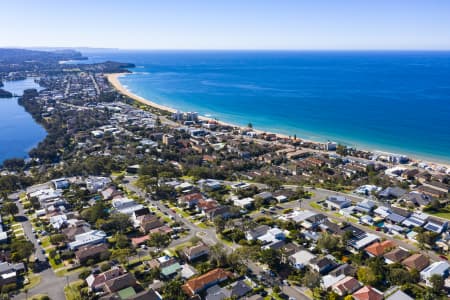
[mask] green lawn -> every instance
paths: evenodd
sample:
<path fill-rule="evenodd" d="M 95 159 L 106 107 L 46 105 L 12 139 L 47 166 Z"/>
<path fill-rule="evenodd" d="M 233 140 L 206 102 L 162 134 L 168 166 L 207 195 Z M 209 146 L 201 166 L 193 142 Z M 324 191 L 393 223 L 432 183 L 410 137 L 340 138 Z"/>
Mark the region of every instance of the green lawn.
<path fill-rule="evenodd" d="M 39 275 L 34 274 L 30 273 L 27 277 L 28 277 L 29 283 L 24 286 L 21 290 L 22 292 L 26 289 L 29 290 L 33 288 L 39 284 L 41 280 L 41 276 Z"/>
<path fill-rule="evenodd" d="M 325 210 L 322 206 L 315 202 L 310 202 L 310 206 L 313 208 L 320 210 L 325 211 Z"/>
<path fill-rule="evenodd" d="M 80 292 L 80 287 L 84 282 L 83 280 L 80 280 L 70 283 L 70 285 L 65 287 L 64 290 L 65 295 L 67 300 L 75 300 L 82 299 Z"/>
<path fill-rule="evenodd" d="M 438 212 L 426 212 L 428 213 L 434 216 L 435 216 L 445 219 L 450 220 L 450 210 L 447 208 L 443 208 L 445 209 L 442 209 Z"/>

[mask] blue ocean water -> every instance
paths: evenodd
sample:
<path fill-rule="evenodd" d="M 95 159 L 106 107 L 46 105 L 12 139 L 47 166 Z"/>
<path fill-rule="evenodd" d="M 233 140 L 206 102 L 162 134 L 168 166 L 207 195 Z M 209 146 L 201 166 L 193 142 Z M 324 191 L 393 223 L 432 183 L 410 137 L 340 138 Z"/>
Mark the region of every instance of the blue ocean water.
<path fill-rule="evenodd" d="M 450 162 L 450 52 L 331 52 L 197 51 L 117 51 L 109 53 L 85 54 L 91 57 L 87 62 L 110 60 L 135 63 L 134 72 L 119 79 L 130 91 L 156 102 L 185 111 L 196 111 L 204 115 L 210 115 L 220 120 L 245 125 L 250 122 L 258 129 L 287 134 L 318 141 L 334 140 L 351 146 L 406 154 L 446 162 Z"/>
<path fill-rule="evenodd" d="M 23 107 L 18 104 L 16 96 L 15 98 L 0 99 L 0 163 L 9 158 L 23 158 L 27 157 L 29 151 L 42 140 L 45 138 L 46 134 L 45 130 L 33 120 L 30 114 L 25 111 Z M 7 90 L 18 96 L 22 95 L 23 90 L 30 88 L 40 89 L 39 85 L 37 85 L 31 77 L 25 80 L 5 82 L 3 89 Z"/>

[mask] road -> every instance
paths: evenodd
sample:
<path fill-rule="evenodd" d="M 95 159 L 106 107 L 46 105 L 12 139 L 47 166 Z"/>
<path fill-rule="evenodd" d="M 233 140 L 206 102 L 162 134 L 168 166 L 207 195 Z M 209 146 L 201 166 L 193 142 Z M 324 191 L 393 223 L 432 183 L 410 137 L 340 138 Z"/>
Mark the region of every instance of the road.
<path fill-rule="evenodd" d="M 47 294 L 52 299 L 65 299 L 64 292 L 64 287 L 68 282 L 78 279 L 76 274 L 66 277 L 57 277 L 48 263 L 45 256 L 42 252 L 43 248 L 38 243 L 32 231 L 32 225 L 28 218 L 24 213 L 24 209 L 20 201 L 16 202 L 19 212 L 15 218 L 20 221 L 24 230 L 25 237 L 34 244 L 36 250 L 35 254 L 36 258 L 40 261 L 38 270 L 35 274 L 39 275 L 41 278 L 40 284 L 28 291 L 28 297 L 39 294 Z M 26 295 L 22 293 L 12 297 L 12 299 L 17 299 L 19 300 L 26 299 Z"/>
<path fill-rule="evenodd" d="M 294 209 L 297 208 L 301 208 L 317 212 L 326 215 L 329 219 L 338 221 L 339 222 L 348 222 L 347 218 L 337 216 L 336 211 L 330 211 L 317 209 L 311 206 L 311 203 L 325 200 L 327 197 L 337 195 L 344 196 L 353 201 L 360 201 L 366 199 L 357 195 L 353 195 L 317 188 L 313 189 L 305 188 L 305 190 L 312 192 L 313 196 L 309 199 L 303 199 L 299 202 L 295 201 L 280 204 L 276 206 L 282 207 L 274 213 L 279 214 L 282 210 L 290 208 Z M 437 261 L 442 260 L 435 252 L 431 251 L 421 250 L 415 245 L 411 243 L 380 231 L 377 231 L 367 226 L 361 225 L 363 224 L 352 223 L 352 225 L 362 230 L 376 235 L 385 239 L 395 240 L 398 246 L 414 252 L 421 252 L 429 256 L 433 260 Z M 293 189 L 298 187 L 291 185 L 286 185 L 285 188 Z M 263 214 L 258 213 L 252 216 L 256 217 Z M 383 204 L 378 201 L 378 205 Z"/>

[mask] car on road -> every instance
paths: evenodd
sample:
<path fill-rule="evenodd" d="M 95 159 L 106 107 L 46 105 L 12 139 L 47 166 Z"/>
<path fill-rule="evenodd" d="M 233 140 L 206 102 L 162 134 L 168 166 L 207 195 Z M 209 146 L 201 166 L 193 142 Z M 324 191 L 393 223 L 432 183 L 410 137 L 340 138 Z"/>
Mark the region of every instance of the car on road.
<path fill-rule="evenodd" d="M 39 239 L 37 239 L 37 243 L 40 245 L 41 244 L 41 240 Z"/>

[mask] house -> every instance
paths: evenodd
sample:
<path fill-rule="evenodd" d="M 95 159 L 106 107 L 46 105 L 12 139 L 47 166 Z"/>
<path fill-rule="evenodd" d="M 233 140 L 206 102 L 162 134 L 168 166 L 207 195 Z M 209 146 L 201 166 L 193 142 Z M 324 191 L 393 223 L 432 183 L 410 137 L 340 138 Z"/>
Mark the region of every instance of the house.
<path fill-rule="evenodd" d="M 200 257 L 209 255 L 209 247 L 205 244 L 202 242 L 200 242 L 195 245 L 190 247 L 188 247 L 183 249 L 183 253 L 188 260 L 191 261 L 196 259 Z"/>
<path fill-rule="evenodd" d="M 400 290 L 398 290 L 392 294 L 386 297 L 386 300 L 414 300 L 413 298 L 409 296 L 405 293 L 399 289 Z"/>
<path fill-rule="evenodd" d="M 115 267 L 111 268 L 111 269 L 99 274 L 92 274 L 87 277 L 86 280 L 88 287 L 91 291 L 98 291 L 103 290 L 104 285 L 107 281 L 118 277 L 126 273 L 126 272 L 123 268 L 119 266 L 120 267 Z"/>
<path fill-rule="evenodd" d="M 85 233 L 79 234 L 74 237 L 74 241 L 69 243 L 68 246 L 70 250 L 76 250 L 84 246 L 97 244 L 104 243 L 106 239 L 106 233 L 100 230 L 92 230 Z"/>
<path fill-rule="evenodd" d="M 406 221 L 406 217 L 404 217 L 396 213 L 391 213 L 384 219 L 388 222 L 392 224 L 401 224 L 405 219 Z"/>
<path fill-rule="evenodd" d="M 428 280 L 434 275 L 439 275 L 445 278 L 448 276 L 448 272 L 450 267 L 449 263 L 445 261 L 437 261 L 439 262 L 435 262 L 424 269 L 420 272 L 420 274 L 421 278 L 425 281 L 427 286 L 431 286 L 431 282 Z"/>
<path fill-rule="evenodd" d="M 117 197 L 121 197 L 123 194 L 123 193 L 115 188 L 116 187 L 111 186 L 102 191 L 101 194 L 104 200 L 110 200 Z"/>
<path fill-rule="evenodd" d="M 437 233 L 441 233 L 445 230 L 446 230 L 448 226 L 448 222 L 434 218 L 429 218 L 428 221 L 424 227 L 424 229 Z"/>
<path fill-rule="evenodd" d="M 160 267 L 160 272 L 161 276 L 167 279 L 167 278 L 171 278 L 175 276 L 176 275 L 181 273 L 182 267 L 178 262 L 174 262 L 174 263 L 165 266 L 161 268 Z"/>
<path fill-rule="evenodd" d="M 232 277 L 232 273 L 221 268 L 216 268 L 198 277 L 188 280 L 182 287 L 183 290 L 187 295 L 192 296 L 204 290 L 213 285 L 224 281 Z"/>
<path fill-rule="evenodd" d="M 251 230 L 246 231 L 246 238 L 249 242 L 250 241 L 254 240 L 266 234 L 267 232 L 270 228 L 270 226 L 266 225 L 261 225 Z"/>
<path fill-rule="evenodd" d="M 156 228 L 158 228 L 164 225 L 164 224 L 157 216 L 153 215 L 144 215 L 146 216 L 141 216 L 139 222 L 140 223 L 139 230 L 144 233 L 147 233 Z"/>
<path fill-rule="evenodd" d="M 216 200 L 212 199 L 207 199 L 205 200 L 200 200 L 197 205 L 197 210 L 203 214 L 204 215 L 206 215 L 211 211 L 215 209 L 219 206 L 219 204 Z"/>
<path fill-rule="evenodd" d="M 352 296 L 355 300 L 381 300 L 385 297 L 384 296 L 382 292 L 370 286 L 365 286 L 353 293 Z"/>
<path fill-rule="evenodd" d="M 410 256 L 410 253 L 402 248 L 398 248 L 392 250 L 387 253 L 384 254 L 385 262 L 388 264 L 398 263 Z"/>
<path fill-rule="evenodd" d="M 306 250 L 301 250 L 288 257 L 289 262 L 296 268 L 298 269 L 302 269 L 309 264 L 312 260 L 316 258 L 316 255 L 313 254 Z"/>
<path fill-rule="evenodd" d="M 410 204 L 421 207 L 425 207 L 425 206 L 429 205 L 433 198 L 429 195 L 417 191 L 413 191 L 404 195 L 401 199 L 402 200 L 409 204 Z"/>
<path fill-rule="evenodd" d="M 358 250 L 360 250 L 375 242 L 379 241 L 379 237 L 377 235 L 369 233 L 364 233 L 364 234 L 356 236 L 349 241 L 349 245 L 355 249 Z"/>
<path fill-rule="evenodd" d="M 335 284 L 340 281 L 346 277 L 346 275 L 342 274 L 337 275 L 337 276 L 329 274 L 328 275 L 322 276 L 321 285 L 321 287 L 325 290 L 327 290 Z"/>
<path fill-rule="evenodd" d="M 68 241 L 73 241 L 75 240 L 75 236 L 79 234 L 85 233 L 91 230 L 91 229 L 90 225 L 86 222 L 82 220 L 77 220 L 79 221 L 73 222 L 71 225 L 69 222 L 69 226 L 66 228 L 62 229 L 62 235 L 63 233 L 66 237 Z"/>
<path fill-rule="evenodd" d="M 325 215 L 321 214 L 316 214 L 307 218 L 302 222 L 301 226 L 307 229 L 314 229 L 318 227 L 328 219 Z"/>
<path fill-rule="evenodd" d="M 70 182 L 65 178 L 60 178 L 51 181 L 55 189 L 65 189 L 69 188 L 70 184 Z"/>
<path fill-rule="evenodd" d="M 355 207 L 355 210 L 365 213 L 367 213 L 371 212 L 374 208 L 375 206 L 375 202 L 367 199 L 365 199 L 362 201 L 357 203 Z"/>
<path fill-rule="evenodd" d="M 384 219 L 392 213 L 391 209 L 387 207 L 383 206 L 379 206 L 374 210 L 374 214 L 379 217 L 383 219 Z"/>
<path fill-rule="evenodd" d="M 60 214 L 52 216 L 49 219 L 49 221 L 51 225 L 54 229 L 59 230 L 64 226 L 65 226 L 68 218 L 67 217 L 65 214 Z"/>
<path fill-rule="evenodd" d="M 380 192 L 378 195 L 379 198 L 386 199 L 392 199 L 401 198 L 406 192 L 405 190 L 398 187 L 388 187 Z"/>
<path fill-rule="evenodd" d="M 427 221 L 429 217 L 427 214 L 423 213 L 413 213 L 412 215 L 402 222 L 402 225 L 409 228 L 416 227 L 422 227 Z"/>
<path fill-rule="evenodd" d="M 377 257 L 381 256 L 390 249 L 391 249 L 397 246 L 396 245 L 392 240 L 386 240 L 382 242 L 377 242 L 370 245 L 364 249 L 367 254 L 372 257 Z"/>
<path fill-rule="evenodd" d="M 108 246 L 105 244 L 97 244 L 99 245 L 94 245 L 82 247 L 75 252 L 75 257 L 78 263 L 82 264 L 90 259 L 92 259 L 97 260 L 103 256 L 105 256 L 105 258 L 109 257 L 109 253 Z"/>
<path fill-rule="evenodd" d="M 425 255 L 418 253 L 414 254 L 407 258 L 402 261 L 403 265 L 410 270 L 415 269 L 419 271 L 421 271 L 429 265 L 429 259 Z"/>
<path fill-rule="evenodd" d="M 337 265 L 334 261 L 327 257 L 323 257 L 319 258 L 318 257 L 311 259 L 309 263 L 309 267 L 313 270 L 321 274 L 325 274 L 329 271 L 336 267 Z"/>
<path fill-rule="evenodd" d="M 213 300 L 234 299 L 240 299 L 251 291 L 253 289 L 247 285 L 244 281 L 240 280 L 232 284 L 223 288 L 216 284 L 206 290 L 206 295 L 205 300 Z"/>
<path fill-rule="evenodd" d="M 257 238 L 260 241 L 267 244 L 283 240 L 285 239 L 285 235 L 283 231 L 281 229 L 277 228 L 271 228 L 263 235 Z"/>
<path fill-rule="evenodd" d="M 266 203 L 267 202 L 274 198 L 273 197 L 272 193 L 266 191 L 264 192 L 259 193 L 253 196 L 256 198 L 258 198 L 262 199 L 262 201 Z"/>
<path fill-rule="evenodd" d="M 130 216 L 136 211 L 143 209 L 145 207 L 142 205 L 137 203 L 132 199 L 130 199 L 125 197 L 122 197 L 118 198 L 114 198 L 112 201 L 112 205 L 115 211 L 115 212 L 130 215 Z"/>
<path fill-rule="evenodd" d="M 150 211 L 148 207 L 144 207 L 140 209 L 135 211 L 132 213 L 130 218 L 135 228 L 139 227 L 140 225 L 140 221 L 142 221 L 138 218 L 150 214 Z"/>
<path fill-rule="evenodd" d="M 342 297 L 348 294 L 351 294 L 360 288 L 361 286 L 360 282 L 353 277 L 348 276 L 336 283 L 332 286 L 332 290 L 337 294 Z"/>
<path fill-rule="evenodd" d="M 223 186 L 221 182 L 217 180 L 211 179 L 202 179 L 197 182 L 197 183 L 202 190 L 205 191 L 214 191 L 219 189 Z"/>
<path fill-rule="evenodd" d="M 190 194 L 184 195 L 178 198 L 178 205 L 185 205 L 189 208 L 192 208 L 196 206 L 200 200 L 204 200 L 204 198 L 202 194 L 200 193 L 192 193 Z"/>
<path fill-rule="evenodd" d="M 325 202 L 331 210 L 332 209 L 339 210 L 343 208 L 345 208 L 351 206 L 352 203 L 351 200 L 350 200 L 343 196 L 328 196 Z"/>
<path fill-rule="evenodd" d="M 220 216 L 225 219 L 226 219 L 230 218 L 233 214 L 230 206 L 221 205 L 207 212 L 206 211 L 206 215 L 209 220 L 212 220 L 217 217 Z"/>
<path fill-rule="evenodd" d="M 347 276 L 354 276 L 356 273 L 356 267 L 353 266 L 346 263 L 341 265 L 329 272 L 329 275 L 334 276 L 344 275 Z"/>
<path fill-rule="evenodd" d="M 234 205 L 240 207 L 244 209 L 248 209 L 252 207 L 255 200 L 251 197 L 245 197 L 247 198 L 239 199 L 234 199 L 233 202 Z"/>
<path fill-rule="evenodd" d="M 132 273 L 127 273 L 120 275 L 119 276 L 106 281 L 103 286 L 103 291 L 106 293 L 114 293 L 119 291 L 125 288 L 136 285 L 136 280 Z"/>
<path fill-rule="evenodd" d="M 1 286 L 12 283 L 16 283 L 17 279 L 17 275 L 24 272 L 25 271 L 25 267 L 23 263 L 13 264 L 11 264 L 7 262 L 1 262 L 0 265 L 0 286 Z"/>
<path fill-rule="evenodd" d="M 92 193 L 102 190 L 110 184 L 111 184 L 111 179 L 107 177 L 88 177 L 85 181 L 87 189 Z"/>
<path fill-rule="evenodd" d="M 284 195 L 279 195 L 274 198 L 278 201 L 277 202 L 281 203 L 286 202 L 288 201 L 288 197 L 287 197 Z"/>

